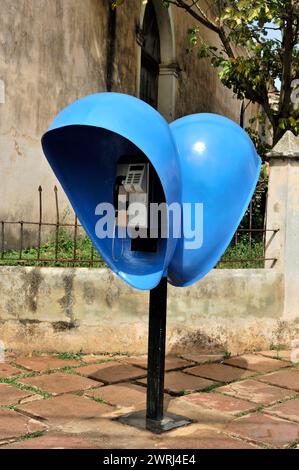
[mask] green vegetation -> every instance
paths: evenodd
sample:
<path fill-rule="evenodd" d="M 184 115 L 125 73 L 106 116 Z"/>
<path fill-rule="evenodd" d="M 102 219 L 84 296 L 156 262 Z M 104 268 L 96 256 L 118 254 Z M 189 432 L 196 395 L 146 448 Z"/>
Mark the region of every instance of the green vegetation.
<path fill-rule="evenodd" d="M 188 32 L 190 44 L 189 52 L 197 52 L 199 59 L 205 59 L 210 61 L 211 66 L 217 69 L 220 80 L 228 88 L 232 90 L 238 99 L 258 104 L 260 108 L 256 115 L 252 118 L 249 131 L 254 139 L 259 151 L 263 154 L 270 147 L 265 144 L 262 137 L 266 134 L 272 137 L 271 148 L 282 137 L 286 130 L 291 130 L 296 136 L 299 132 L 299 109 L 296 105 L 298 96 L 293 80 L 298 79 L 299 69 L 299 5 L 297 0 L 232 0 L 228 2 L 224 0 L 212 0 L 206 3 L 199 0 L 160 0 L 162 5 L 166 8 L 172 7 L 186 13 L 190 20 L 190 27 Z M 215 33 L 211 42 L 206 42 L 202 37 L 202 26 Z M 113 0 L 112 8 L 128 6 L 129 0 Z M 277 99 L 271 100 L 269 94 L 275 90 Z M 263 127 L 262 132 L 258 131 L 258 127 Z M 275 88 L 279 80 L 280 86 Z M 142 1 L 147 4 L 147 0 Z"/>
<path fill-rule="evenodd" d="M 22 250 L 22 261 L 19 261 L 20 256 L 20 252 L 15 250 L 4 252 L 2 260 L 0 256 L 0 265 L 13 265 L 36 266 L 52 266 L 61 267 L 78 266 L 87 267 L 91 266 L 96 267 L 106 266 L 98 253 L 93 247 L 89 238 L 85 235 L 78 236 L 75 244 L 73 236 L 64 228 L 59 227 L 57 242 L 55 236 L 50 238 L 49 241 L 41 245 L 40 250 L 34 247 L 29 248 Z M 47 261 L 37 261 L 38 258 Z"/>
<path fill-rule="evenodd" d="M 17 406 L 18 405 L 14 405 L 12 404 L 10 405 L 2 405 L 1 404 L 0 409 L 5 409 L 15 411 Z"/>
<path fill-rule="evenodd" d="M 223 355 L 223 359 L 225 360 L 231 358 L 231 352 L 230 352 L 226 350 Z"/>
<path fill-rule="evenodd" d="M 83 353 L 66 352 L 62 352 L 58 354 L 58 358 L 64 360 L 82 360 Z"/>
<path fill-rule="evenodd" d="M 0 255 L 0 265 L 14 266 L 21 265 L 26 266 L 75 267 L 93 267 L 97 268 L 107 266 L 99 254 L 86 234 L 78 233 L 75 242 L 73 230 L 65 227 L 59 227 L 57 235 L 53 234 L 46 243 L 43 243 L 40 248 L 33 247 L 22 250 L 22 259 L 20 262 L 20 252 L 16 250 L 7 251 Z M 263 232 L 252 232 L 251 237 L 247 231 L 250 226 L 256 229 L 263 229 L 266 202 L 267 186 L 268 176 L 262 172 L 251 206 L 246 212 L 238 228 L 242 231 L 232 241 L 217 267 L 221 269 L 228 268 L 262 268 L 264 262 L 261 260 L 264 256 Z M 74 354 L 70 352 L 63 352 L 58 356 L 62 359 L 82 359 L 82 354 Z M 63 219 L 65 222 L 66 214 Z"/>
<path fill-rule="evenodd" d="M 43 436 L 44 432 L 40 431 L 35 431 L 37 432 L 30 433 L 22 436 L 16 439 L 15 442 L 20 442 L 31 439 Z"/>
<path fill-rule="evenodd" d="M 235 268 L 233 269 L 248 268 L 264 268 L 264 262 L 262 259 L 264 256 L 264 245 L 262 241 L 256 241 L 252 240 L 251 246 L 249 242 L 248 237 L 244 237 L 235 245 L 233 241 L 226 251 L 220 262 L 218 263 L 217 268 L 222 269 Z"/>
<path fill-rule="evenodd" d="M 72 266 L 83 267 L 105 267 L 106 265 L 97 252 L 94 249 L 93 262 L 91 265 L 91 251 L 92 243 L 86 235 L 78 238 L 76 245 L 77 261 L 73 262 L 74 256 L 74 240 L 66 233 L 60 234 L 58 247 L 57 258 L 67 260 L 65 261 L 55 261 L 55 242 L 52 240 L 42 245 L 40 251 L 40 258 L 50 260 L 46 262 L 42 261 L 37 261 L 38 255 L 38 248 L 29 248 L 23 251 L 22 256 L 23 261 L 19 261 L 19 252 L 13 250 L 4 253 L 3 259 L 0 258 L 0 265 L 16 266 L 15 265 L 31 266 L 68 267 Z M 248 234 L 238 235 L 238 244 L 233 240 L 222 258 L 222 262 L 218 263 L 217 268 L 259 268 L 263 267 L 263 261 L 255 261 L 258 258 L 263 258 L 264 253 L 263 242 L 259 239 L 252 239 L 251 245 Z M 81 355 L 66 352 L 59 355 L 60 359 L 82 359 Z M 249 259 L 253 261 L 241 261 Z"/>
<path fill-rule="evenodd" d="M 89 398 L 94 401 L 101 404 L 110 405 L 108 402 L 101 398 L 90 396 Z"/>
<path fill-rule="evenodd" d="M 30 392 L 41 395 L 43 398 L 48 399 L 46 398 L 51 398 L 51 394 L 40 389 L 39 388 L 28 385 L 23 384 L 18 382 L 18 380 L 20 380 L 25 377 L 23 375 L 19 375 L 12 378 L 0 378 L 0 383 L 4 383 L 7 384 L 12 385 L 18 388 L 18 389 Z M 33 375 L 29 375 L 26 377 L 32 376 L 39 375 L 35 373 L 31 374 Z"/>

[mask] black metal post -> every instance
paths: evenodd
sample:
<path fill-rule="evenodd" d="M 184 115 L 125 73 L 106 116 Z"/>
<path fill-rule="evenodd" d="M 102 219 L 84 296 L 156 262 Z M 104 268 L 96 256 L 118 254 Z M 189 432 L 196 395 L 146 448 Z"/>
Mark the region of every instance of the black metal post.
<path fill-rule="evenodd" d="M 165 351 L 166 329 L 167 295 L 167 278 L 163 277 L 159 285 L 150 291 L 149 316 L 148 352 L 148 367 L 147 390 L 147 408 L 146 419 L 160 421 L 163 417 L 164 380 L 165 362 Z"/>
<path fill-rule="evenodd" d="M 158 286 L 150 291 L 149 314 L 148 356 L 147 387 L 147 404 L 146 411 L 133 412 L 116 419 L 122 423 L 136 427 L 140 429 L 147 429 L 158 434 L 172 429 L 177 427 L 184 426 L 191 423 L 191 419 L 176 415 L 172 413 L 164 413 L 163 405 L 164 403 L 164 382 L 165 360 L 166 325 L 167 303 L 167 278 L 163 277 Z"/>

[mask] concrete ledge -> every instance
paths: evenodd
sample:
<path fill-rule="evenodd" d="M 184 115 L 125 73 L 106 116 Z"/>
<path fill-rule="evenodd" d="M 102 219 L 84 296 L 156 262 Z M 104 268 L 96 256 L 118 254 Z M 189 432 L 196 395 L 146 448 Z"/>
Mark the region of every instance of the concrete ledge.
<path fill-rule="evenodd" d="M 108 269 L 0 267 L 0 336 L 6 347 L 24 351 L 77 351 L 81 349 L 87 352 L 116 352 L 140 354 L 147 350 L 148 293 L 134 290 L 121 281 Z M 214 270 L 204 279 L 192 287 L 184 289 L 169 287 L 169 304 L 167 346 L 169 352 L 177 353 L 210 347 L 228 350 L 234 354 L 249 350 L 268 348 L 272 344 L 282 343 L 289 344 L 292 338 L 298 336 L 298 322 L 283 322 L 283 275 L 271 269 L 249 270 Z"/>

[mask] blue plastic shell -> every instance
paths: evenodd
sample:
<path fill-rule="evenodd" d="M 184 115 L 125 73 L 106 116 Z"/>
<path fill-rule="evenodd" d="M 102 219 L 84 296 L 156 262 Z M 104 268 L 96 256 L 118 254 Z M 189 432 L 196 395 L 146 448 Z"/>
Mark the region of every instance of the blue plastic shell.
<path fill-rule="evenodd" d="M 43 150 L 88 235 L 103 258 L 113 271 L 132 286 L 142 290 L 153 289 L 164 275 L 168 275 L 169 282 L 176 286 L 187 286 L 193 284 L 208 273 L 215 265 L 227 247 L 248 206 L 258 179 L 261 162 L 248 135 L 232 121 L 219 115 L 200 114 L 184 117 L 169 125 L 159 113 L 141 100 L 127 95 L 115 93 L 98 93 L 78 100 L 60 112 L 42 139 Z M 116 260 L 112 255 L 112 242 L 110 238 L 99 239 L 94 232 L 99 217 L 95 213 L 96 206 L 102 202 L 113 202 L 113 192 L 118 159 L 122 156 L 139 156 L 146 155 L 154 167 L 160 179 L 167 204 L 203 203 L 203 243 L 196 249 L 187 249 L 188 240 L 183 231 L 180 238 L 174 238 L 172 228 L 168 238 L 160 240 L 157 253 L 132 252 L 129 248 L 130 239 L 126 239 L 124 255 Z M 115 244 L 116 253 L 121 251 L 121 240 L 116 237 Z"/>
<path fill-rule="evenodd" d="M 154 288 L 166 271 L 176 247 L 177 239 L 171 238 L 162 240 L 157 253 L 138 253 L 125 249 L 124 256 L 115 261 L 112 255 L 112 243 L 110 238 L 100 239 L 95 235 L 95 226 L 99 218 L 95 213 L 96 206 L 102 202 L 113 202 L 113 193 L 117 162 L 120 156 L 129 155 L 133 157 L 143 152 L 153 165 L 158 174 L 164 190 L 166 203 L 181 202 L 181 186 L 178 153 L 169 126 L 162 116 L 150 106 L 138 99 L 124 94 L 112 93 L 100 93 L 85 97 L 71 104 L 58 114 L 51 126 L 42 139 L 43 150 L 51 166 L 62 186 L 88 235 L 110 268 L 124 280 L 134 287 L 144 290 Z M 121 253 L 121 240 L 116 237 L 115 252 Z M 126 238 L 125 247 L 131 241 Z"/>
<path fill-rule="evenodd" d="M 182 192 L 182 203 L 194 203 L 198 202 L 203 204 L 203 244 L 198 250 L 186 249 L 186 236 L 179 239 L 176 250 L 168 269 L 168 279 L 174 286 L 187 286 L 194 283 L 206 275 L 217 263 L 229 244 L 248 207 L 257 183 L 260 171 L 261 161 L 249 136 L 242 128 L 229 119 L 215 114 L 197 114 L 184 117 L 173 122 L 170 126 L 178 147 L 181 166 Z M 194 226 L 194 211 L 192 211 L 192 226 Z"/>

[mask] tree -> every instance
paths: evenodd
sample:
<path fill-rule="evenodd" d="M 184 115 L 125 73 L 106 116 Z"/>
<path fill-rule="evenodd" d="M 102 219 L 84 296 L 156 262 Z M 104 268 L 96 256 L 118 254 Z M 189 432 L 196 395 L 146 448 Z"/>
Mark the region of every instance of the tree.
<path fill-rule="evenodd" d="M 256 116 L 251 120 L 252 124 L 257 121 L 264 124 L 266 115 L 273 136 L 272 145 L 274 145 L 288 129 L 292 130 L 295 134 L 299 134 L 299 106 L 295 104 L 293 87 L 299 83 L 296 79 L 299 78 L 299 0 L 210 0 L 208 9 L 204 7 L 202 0 L 160 0 L 167 9 L 171 5 L 184 10 L 197 22 L 188 32 L 192 50 L 197 50 L 200 58 L 209 58 L 212 66 L 218 69 L 219 76 L 223 84 L 234 92 L 239 99 L 247 99 L 260 105 L 264 112 Z M 206 43 L 200 36 L 199 24 L 215 32 L 220 40 L 220 45 Z M 277 100 L 271 101 L 268 94 L 274 90 L 275 83 L 279 83 L 277 91 Z M 127 0 L 114 0 L 114 6 L 125 4 Z"/>

